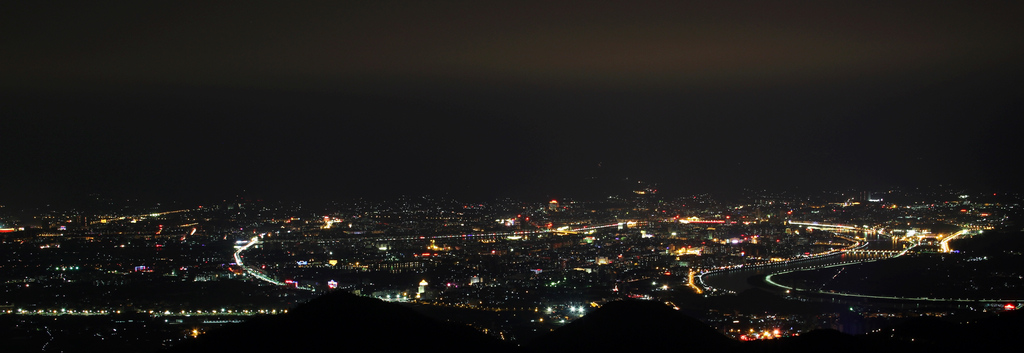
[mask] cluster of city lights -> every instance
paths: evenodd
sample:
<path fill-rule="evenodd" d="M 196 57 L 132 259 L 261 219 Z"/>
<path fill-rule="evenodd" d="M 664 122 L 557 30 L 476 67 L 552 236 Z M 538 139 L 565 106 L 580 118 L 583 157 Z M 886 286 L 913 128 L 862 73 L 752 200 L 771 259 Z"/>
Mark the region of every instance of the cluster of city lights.
<path fill-rule="evenodd" d="M 757 331 L 750 329 L 750 333 L 739 336 L 740 341 L 766 340 L 769 339 L 773 339 L 782 337 L 781 330 L 777 328 L 770 331 L 769 330 Z"/>

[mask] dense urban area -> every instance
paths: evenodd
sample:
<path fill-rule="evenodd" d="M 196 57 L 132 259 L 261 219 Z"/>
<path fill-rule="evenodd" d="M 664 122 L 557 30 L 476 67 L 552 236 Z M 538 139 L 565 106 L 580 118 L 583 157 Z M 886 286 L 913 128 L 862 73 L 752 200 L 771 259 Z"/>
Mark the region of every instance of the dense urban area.
<path fill-rule="evenodd" d="M 442 196 L 410 196 L 384 201 L 358 199 L 313 207 L 241 196 L 201 205 L 155 204 L 93 196 L 88 207 L 19 209 L 12 205 L 0 205 L 0 323 L 5 346 L 13 351 L 57 351 L 92 347 L 112 351 L 159 351 L 255 317 L 276 316 L 324 294 L 339 291 L 396 303 L 437 319 L 462 324 L 512 344 L 527 342 L 584 316 L 616 299 L 659 301 L 700 320 L 729 337 L 742 341 L 792 337 L 823 327 L 851 334 L 868 334 L 913 317 L 954 317 L 965 320 L 1014 309 L 1024 300 L 1024 270 L 1019 219 L 1021 194 L 966 191 L 945 186 L 923 189 L 800 193 L 744 190 L 742 196 L 723 199 L 707 194 L 665 198 L 654 183 L 637 182 L 631 190 L 599 200 L 497 200 L 469 203 Z"/>

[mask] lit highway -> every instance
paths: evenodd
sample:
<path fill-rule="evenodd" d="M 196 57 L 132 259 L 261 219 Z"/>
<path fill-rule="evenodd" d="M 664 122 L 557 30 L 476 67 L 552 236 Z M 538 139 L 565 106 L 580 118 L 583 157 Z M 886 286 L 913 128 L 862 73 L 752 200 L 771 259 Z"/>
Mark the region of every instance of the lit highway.
<path fill-rule="evenodd" d="M 565 226 L 554 229 L 546 229 L 531 231 L 497 232 L 472 234 L 426 236 L 406 236 L 377 238 L 378 241 L 415 240 L 438 239 L 462 239 L 497 237 L 520 237 L 525 235 L 544 234 L 573 234 L 589 232 L 611 227 L 632 226 L 639 224 L 638 222 L 617 222 L 608 224 L 590 225 L 575 227 Z M 289 283 L 280 281 L 251 266 L 247 266 L 243 259 L 243 253 L 261 242 L 265 233 L 253 237 L 245 244 L 237 248 L 233 255 L 236 264 L 252 277 L 271 284 L 281 286 L 294 286 L 294 288 L 316 292 L 316 288 L 301 286 L 297 282 Z M 300 240 L 304 243 L 308 240 Z"/>
<path fill-rule="evenodd" d="M 287 283 L 279 281 L 264 274 L 254 268 L 245 265 L 242 259 L 243 258 L 242 253 L 251 247 L 259 243 L 263 234 L 250 238 L 250 241 L 236 250 L 234 254 L 234 258 L 236 263 L 239 267 L 243 268 L 246 273 L 260 280 L 276 285 L 282 286 L 291 285 Z M 293 287 L 304 290 L 315 291 L 314 288 L 301 286 L 296 282 Z"/>

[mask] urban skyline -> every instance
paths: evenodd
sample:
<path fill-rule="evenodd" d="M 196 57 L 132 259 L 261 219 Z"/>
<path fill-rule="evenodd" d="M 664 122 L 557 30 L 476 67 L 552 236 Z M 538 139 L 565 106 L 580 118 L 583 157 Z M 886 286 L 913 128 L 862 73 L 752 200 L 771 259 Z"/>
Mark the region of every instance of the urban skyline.
<path fill-rule="evenodd" d="M 1021 194 L 982 194 L 944 188 L 847 192 L 779 193 L 747 190 L 739 201 L 722 201 L 708 194 L 666 198 L 653 183 L 638 183 L 629 191 L 599 201 L 553 200 L 526 202 L 509 199 L 469 203 L 443 196 L 408 196 L 386 201 L 354 199 L 323 207 L 239 198 L 183 208 L 178 204 L 143 205 L 107 199 L 107 210 L 56 209 L 17 214 L 0 208 L 0 246 L 8 256 L 0 266 L 5 296 L 0 313 L 6 336 L 23 351 L 67 349 L 119 351 L 214 350 L 235 325 L 264 325 L 310 315 L 309 306 L 344 305 L 346 293 L 403 306 L 435 320 L 464 324 L 502 343 L 529 347 L 550 338 L 546 335 L 616 302 L 636 300 L 667 304 L 721 335 L 740 342 L 782 339 L 787 343 L 825 328 L 872 338 L 923 317 L 941 317 L 951 323 L 1005 316 L 1024 303 L 1024 282 L 1019 281 Z M 926 338 L 907 330 L 899 339 Z M 333 320 L 317 314 L 301 320 Z M 75 325 L 88 320 L 88 329 Z M 373 345 L 356 339 L 351 344 Z"/>

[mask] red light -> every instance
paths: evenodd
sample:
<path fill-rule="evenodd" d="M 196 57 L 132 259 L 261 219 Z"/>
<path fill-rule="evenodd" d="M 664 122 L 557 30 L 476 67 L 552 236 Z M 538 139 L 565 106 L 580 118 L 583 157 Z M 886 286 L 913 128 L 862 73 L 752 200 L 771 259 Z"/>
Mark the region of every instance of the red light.
<path fill-rule="evenodd" d="M 1007 310 L 1015 310 L 1016 308 L 1016 306 L 1015 305 L 1011 303 L 1008 303 L 1004 305 L 1004 309 Z"/>

